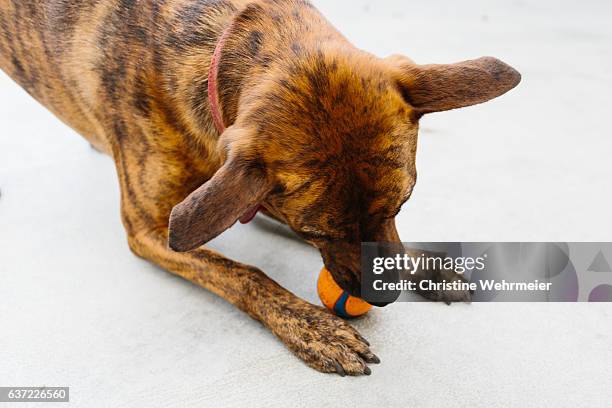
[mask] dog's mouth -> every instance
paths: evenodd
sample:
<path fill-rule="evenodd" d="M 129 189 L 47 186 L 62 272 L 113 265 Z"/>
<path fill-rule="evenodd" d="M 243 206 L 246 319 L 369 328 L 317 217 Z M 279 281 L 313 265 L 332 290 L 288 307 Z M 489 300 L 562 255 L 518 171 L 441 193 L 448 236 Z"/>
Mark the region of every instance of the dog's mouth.
<path fill-rule="evenodd" d="M 342 289 L 346 292 L 355 297 L 362 298 L 361 287 L 361 282 L 357 281 L 350 281 L 339 279 L 335 277 L 336 282 L 340 287 Z M 372 306 L 379 307 L 384 307 L 390 304 L 395 303 L 391 301 L 389 302 L 372 302 L 368 301 Z M 349 275 L 354 275 L 353 273 Z"/>
<path fill-rule="evenodd" d="M 329 260 L 324 254 L 329 251 L 322 252 L 323 259 L 326 264 L 326 268 L 331 272 L 338 286 L 352 296 L 360 298 L 361 296 L 361 283 L 357 276 L 360 276 L 361 272 L 353 272 L 351 268 L 343 267 L 337 264 L 327 265 L 326 258 Z M 250 207 L 239 219 L 240 224 L 247 224 L 251 222 L 263 208 L 261 205 L 257 205 Z M 372 306 L 379 307 L 384 307 L 394 302 L 369 302 Z M 338 251 L 332 249 L 331 253 L 337 253 Z M 335 260 L 335 257 L 330 258 Z"/>
<path fill-rule="evenodd" d="M 324 257 L 324 262 L 327 268 L 330 272 L 334 280 L 339 287 L 350 295 L 356 297 L 361 297 L 361 281 L 357 278 L 358 274 L 353 272 L 349 269 L 340 265 L 336 264 L 331 264 L 328 262 L 326 263 Z"/>

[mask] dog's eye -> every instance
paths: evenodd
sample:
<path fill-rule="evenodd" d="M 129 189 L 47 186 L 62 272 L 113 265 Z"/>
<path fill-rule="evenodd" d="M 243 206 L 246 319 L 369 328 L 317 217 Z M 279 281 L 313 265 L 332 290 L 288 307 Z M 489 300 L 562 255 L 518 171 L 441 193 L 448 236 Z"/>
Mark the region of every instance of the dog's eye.
<path fill-rule="evenodd" d="M 275 195 L 282 195 L 286 193 L 286 191 L 287 191 L 285 186 L 279 183 L 278 182 L 270 192 L 270 194 Z"/>
<path fill-rule="evenodd" d="M 305 228 L 298 232 L 298 233 L 302 238 L 308 241 L 332 241 L 333 237 L 323 232 L 316 230 L 308 228 Z"/>

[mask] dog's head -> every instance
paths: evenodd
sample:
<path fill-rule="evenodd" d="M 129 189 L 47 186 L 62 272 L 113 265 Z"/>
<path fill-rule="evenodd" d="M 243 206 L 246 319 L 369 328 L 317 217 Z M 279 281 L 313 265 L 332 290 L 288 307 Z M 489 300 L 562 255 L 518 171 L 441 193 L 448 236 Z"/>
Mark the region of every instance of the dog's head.
<path fill-rule="evenodd" d="M 209 241 L 260 205 L 285 222 L 298 234 L 315 245 L 338 284 L 355 296 L 360 295 L 360 242 L 400 242 L 394 219 L 411 194 L 417 179 L 415 161 L 419 120 L 425 114 L 478 104 L 504 94 L 521 82 L 519 73 L 499 60 L 489 57 L 448 65 L 417 65 L 405 57 L 375 58 L 369 54 L 335 51 L 318 53 L 294 62 L 288 69 L 271 72 L 257 88 L 245 92 L 240 102 L 240 110 L 236 123 L 223 134 L 221 142 L 228 152 L 227 161 L 214 177 L 173 210 L 170 226 L 170 246 L 177 251 L 191 250 Z"/>

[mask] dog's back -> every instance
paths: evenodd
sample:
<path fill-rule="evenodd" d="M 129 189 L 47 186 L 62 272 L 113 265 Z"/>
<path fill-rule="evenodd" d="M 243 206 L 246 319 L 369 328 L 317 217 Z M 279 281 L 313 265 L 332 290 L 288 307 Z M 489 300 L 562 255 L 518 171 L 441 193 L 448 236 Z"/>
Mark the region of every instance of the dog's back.
<path fill-rule="evenodd" d="M 72 46 L 77 35 L 81 36 L 93 26 L 93 13 L 97 3 L 110 3 L 109 1 L 99 2 L 91 0 L 77 1 L 55 0 L 34 0 L 26 2 L 15 0 L 0 0 L 0 67 L 29 93 L 65 122 L 87 137 L 95 144 L 102 145 L 96 140 L 100 137 L 90 116 L 92 112 L 85 112 L 82 106 L 85 95 L 79 90 L 87 80 L 83 75 L 82 56 L 74 55 L 78 48 Z M 83 42 L 89 40 L 82 37 Z"/>
<path fill-rule="evenodd" d="M 155 1 L 111 0 L 0 0 L 0 67 L 20 85 L 66 123 L 103 150 L 110 151 L 108 128 L 114 126 L 121 112 L 136 111 L 148 116 L 152 99 L 163 99 L 162 91 L 171 91 L 177 86 L 166 73 L 177 73 L 177 65 L 191 63 L 184 55 L 197 46 L 200 67 L 209 60 L 223 23 L 245 2 L 240 0 L 230 1 L 179 0 Z M 123 104 L 131 104 L 127 109 Z"/>

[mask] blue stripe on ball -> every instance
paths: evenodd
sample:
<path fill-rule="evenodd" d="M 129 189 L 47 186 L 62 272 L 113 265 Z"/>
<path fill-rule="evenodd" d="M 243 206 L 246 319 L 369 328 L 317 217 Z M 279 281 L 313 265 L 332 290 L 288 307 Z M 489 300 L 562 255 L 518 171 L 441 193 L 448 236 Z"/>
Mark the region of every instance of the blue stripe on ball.
<path fill-rule="evenodd" d="M 343 291 L 342 295 L 340 297 L 336 302 L 333 309 L 334 312 L 337 316 L 348 319 L 354 316 L 349 315 L 347 311 L 346 310 L 346 303 L 349 297 L 349 295 L 347 291 Z"/>

